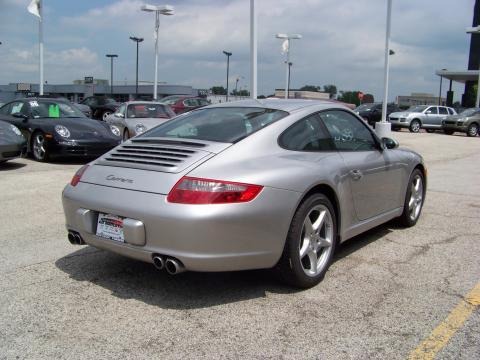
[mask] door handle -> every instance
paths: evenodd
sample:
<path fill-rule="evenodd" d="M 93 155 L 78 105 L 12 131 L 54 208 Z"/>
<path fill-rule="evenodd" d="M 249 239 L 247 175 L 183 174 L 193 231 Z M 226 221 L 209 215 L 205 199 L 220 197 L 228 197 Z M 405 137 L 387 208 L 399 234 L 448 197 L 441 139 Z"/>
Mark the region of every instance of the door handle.
<path fill-rule="evenodd" d="M 363 175 L 361 171 L 357 169 L 353 170 L 351 170 L 350 173 L 353 179 L 353 180 L 357 180 L 361 179 Z"/>

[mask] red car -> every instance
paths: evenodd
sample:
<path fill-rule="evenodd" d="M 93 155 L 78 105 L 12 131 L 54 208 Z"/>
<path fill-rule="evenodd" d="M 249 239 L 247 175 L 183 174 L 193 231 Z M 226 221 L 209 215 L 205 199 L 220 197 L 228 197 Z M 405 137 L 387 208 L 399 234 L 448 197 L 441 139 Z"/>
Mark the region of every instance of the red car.
<path fill-rule="evenodd" d="M 184 95 L 173 95 L 162 98 L 159 102 L 166 105 L 169 105 L 176 114 L 180 114 L 198 108 L 205 106 L 210 104 L 210 102 L 204 98 Z"/>

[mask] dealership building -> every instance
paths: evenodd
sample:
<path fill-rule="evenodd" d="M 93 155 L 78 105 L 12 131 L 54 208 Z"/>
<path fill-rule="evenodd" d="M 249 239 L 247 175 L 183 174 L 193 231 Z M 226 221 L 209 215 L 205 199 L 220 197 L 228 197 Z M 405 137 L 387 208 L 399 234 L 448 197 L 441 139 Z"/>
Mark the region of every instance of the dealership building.
<path fill-rule="evenodd" d="M 150 100 L 153 98 L 153 84 L 143 83 L 139 83 L 138 88 L 138 97 L 136 94 L 136 84 L 113 85 L 113 93 L 108 81 L 99 79 L 91 79 L 93 81 L 77 80 L 72 84 L 44 84 L 44 95 L 59 96 L 67 98 L 74 102 L 79 102 L 87 97 L 95 95 L 105 95 L 113 98 L 120 102 L 136 99 Z M 28 96 L 38 96 L 39 92 L 39 85 L 27 83 L 11 83 L 7 85 L 0 85 L 0 102 L 5 102 Z M 189 95 L 198 96 L 204 93 L 200 90 L 194 89 L 190 86 L 181 85 L 159 84 L 157 87 L 158 97 L 160 98 L 171 95 Z"/>

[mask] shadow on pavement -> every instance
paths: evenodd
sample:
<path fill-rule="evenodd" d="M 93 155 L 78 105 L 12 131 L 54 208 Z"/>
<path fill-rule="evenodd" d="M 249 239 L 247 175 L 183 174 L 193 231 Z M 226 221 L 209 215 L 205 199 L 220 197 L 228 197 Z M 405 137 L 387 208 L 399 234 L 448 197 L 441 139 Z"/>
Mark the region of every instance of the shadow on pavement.
<path fill-rule="evenodd" d="M 4 163 L 1 163 L 0 166 L 0 171 L 5 171 L 14 170 L 25 167 L 26 165 L 26 164 L 13 161 L 8 161 Z"/>
<path fill-rule="evenodd" d="M 124 299 L 135 299 L 151 305 L 174 309 L 189 309 L 202 308 L 252 299 L 266 297 L 267 292 L 279 294 L 289 294 L 301 291 L 284 285 L 272 270 L 259 270 L 217 273 L 210 273 L 188 272 L 174 276 L 169 275 L 164 271 L 159 271 L 151 264 L 133 260 L 88 246 L 80 249 L 69 255 L 59 259 L 54 264 L 76 281 L 86 281 L 109 290 L 114 296 Z M 391 232 L 387 224 L 369 231 L 341 245 L 337 252 L 334 261 L 341 259 Z"/>

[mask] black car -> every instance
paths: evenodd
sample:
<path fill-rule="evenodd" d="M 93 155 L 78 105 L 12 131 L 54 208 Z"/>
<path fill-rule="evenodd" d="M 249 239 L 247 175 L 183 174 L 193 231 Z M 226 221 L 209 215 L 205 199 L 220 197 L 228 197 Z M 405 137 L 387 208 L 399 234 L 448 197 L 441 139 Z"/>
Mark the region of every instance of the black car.
<path fill-rule="evenodd" d="M 382 111 L 382 103 L 367 103 L 359 105 L 357 108 L 356 107 L 353 111 L 362 117 L 369 125 L 374 126 L 375 123 L 381 121 Z M 387 104 L 387 120 L 390 113 L 398 111 L 398 109 L 395 104 L 389 103 L 391 104 Z"/>
<path fill-rule="evenodd" d="M 107 117 L 115 112 L 119 108 L 120 104 L 113 99 L 105 96 L 92 96 L 86 98 L 80 102 L 81 105 L 85 105 L 89 106 L 91 110 L 92 118 L 105 121 Z"/>
<path fill-rule="evenodd" d="M 22 156 L 26 151 L 26 141 L 24 137 L 20 131 L 17 127 L 7 122 L 0 121 L 0 163 Z"/>
<path fill-rule="evenodd" d="M 37 161 L 45 161 L 54 156 L 74 156 L 97 157 L 103 154 L 120 143 L 120 132 L 118 128 L 86 117 L 83 113 L 69 103 L 58 99 L 34 98 L 11 101 L 0 108 L 0 119 L 15 125 L 23 134 L 27 141 L 27 149 Z"/>

